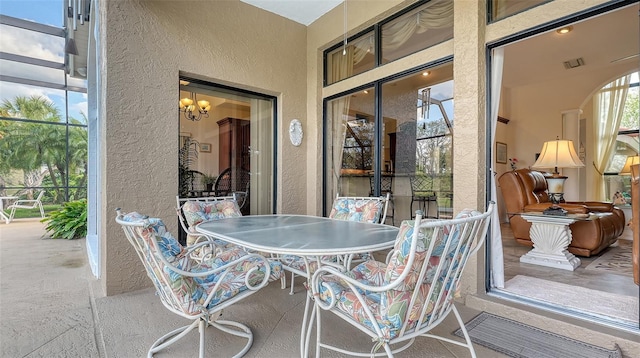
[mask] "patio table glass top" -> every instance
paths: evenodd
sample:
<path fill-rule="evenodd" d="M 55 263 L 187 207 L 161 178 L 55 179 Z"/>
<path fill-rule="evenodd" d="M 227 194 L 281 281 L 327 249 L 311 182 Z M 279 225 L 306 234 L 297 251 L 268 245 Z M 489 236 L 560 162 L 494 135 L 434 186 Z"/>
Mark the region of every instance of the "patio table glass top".
<path fill-rule="evenodd" d="M 305 256 L 360 253 L 392 248 L 399 228 L 386 225 L 336 220 L 322 217 L 299 215 L 257 215 L 223 219 L 201 223 L 195 227 L 198 232 L 238 245 L 252 249 L 277 254 L 292 254 Z"/>

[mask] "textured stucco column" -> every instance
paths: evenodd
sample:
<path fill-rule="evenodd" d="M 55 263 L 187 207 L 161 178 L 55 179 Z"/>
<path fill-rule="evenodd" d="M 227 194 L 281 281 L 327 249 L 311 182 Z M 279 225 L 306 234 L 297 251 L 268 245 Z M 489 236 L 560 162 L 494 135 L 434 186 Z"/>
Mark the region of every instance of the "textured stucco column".
<path fill-rule="evenodd" d="M 289 120 L 299 118 L 306 129 L 306 28 L 300 24 L 236 0 L 210 2 L 194 1 L 105 1 L 101 16 L 103 63 L 100 97 L 103 103 L 100 119 L 104 126 L 102 141 L 102 198 L 100 238 L 102 275 L 99 282 L 104 294 L 113 295 L 146 287 L 151 284 L 139 260 L 114 219 L 116 207 L 162 218 L 171 232 L 177 233 L 177 217 L 175 213 L 175 198 L 178 187 L 178 124 L 179 74 L 186 74 L 216 83 L 274 96 L 278 99 L 278 121 L 274 129 L 277 148 L 278 172 L 278 212 L 304 214 L 306 206 L 306 140 L 299 148 L 291 145 L 288 138 Z"/>
<path fill-rule="evenodd" d="M 485 123 L 486 113 L 486 101 L 485 86 L 486 69 L 484 35 L 486 20 L 486 1 L 454 1 L 454 111 L 455 125 L 453 133 L 454 150 L 453 155 L 454 177 L 454 214 L 464 208 L 483 208 L 485 200 L 486 127 Z M 484 265 L 483 249 L 475 258 L 471 258 L 462 281 L 461 286 L 463 292 L 475 292 L 483 285 Z"/>

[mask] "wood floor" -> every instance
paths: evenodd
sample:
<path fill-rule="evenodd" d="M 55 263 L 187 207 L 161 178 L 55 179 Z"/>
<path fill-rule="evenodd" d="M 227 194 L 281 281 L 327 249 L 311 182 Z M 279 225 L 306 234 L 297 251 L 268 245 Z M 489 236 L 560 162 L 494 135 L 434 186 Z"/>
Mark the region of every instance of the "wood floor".
<path fill-rule="evenodd" d="M 523 275 L 557 282 L 572 285 L 613 293 L 635 297 L 638 297 L 640 290 L 638 286 L 633 281 L 633 277 L 611 273 L 604 273 L 600 271 L 584 270 L 588 265 L 599 257 L 599 255 L 588 258 L 580 256 L 581 264 L 575 271 L 571 271 L 523 263 L 519 261 L 520 256 L 528 252 L 531 248 L 517 243 L 513 238 L 512 232 L 508 224 L 501 224 L 503 240 L 504 259 L 505 269 L 505 282 L 517 275 Z M 619 240 L 632 240 L 632 231 L 627 227 Z M 605 249 L 601 254 L 607 251 Z"/>

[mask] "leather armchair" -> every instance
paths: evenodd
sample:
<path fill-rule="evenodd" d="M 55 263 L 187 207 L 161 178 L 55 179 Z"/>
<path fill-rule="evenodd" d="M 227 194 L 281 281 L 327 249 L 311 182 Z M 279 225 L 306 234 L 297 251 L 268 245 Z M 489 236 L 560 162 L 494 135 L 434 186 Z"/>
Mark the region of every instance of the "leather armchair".
<path fill-rule="evenodd" d="M 529 234 L 531 224 L 516 214 L 524 212 L 542 212 L 551 205 L 547 191 L 547 183 L 543 173 L 525 168 L 507 172 L 500 176 L 498 180 L 502 191 L 509 220 L 514 236 L 517 242 L 524 245 L 533 246 Z M 623 211 L 610 203 L 602 202 L 564 202 L 559 205 L 570 213 L 577 214 L 596 213 L 599 217 L 594 220 L 576 222 L 570 226 L 572 233 L 572 241 L 567 250 L 575 255 L 588 257 L 597 254 L 605 248 L 614 243 L 624 230 L 625 220 Z"/>
<path fill-rule="evenodd" d="M 640 285 L 640 270 L 639 266 L 640 256 L 640 186 L 640 164 L 636 164 L 631 167 L 632 179 L 631 177 L 632 207 L 632 223 L 631 227 L 633 231 L 633 241 L 632 252 L 633 272 L 634 282 L 638 285 Z"/>

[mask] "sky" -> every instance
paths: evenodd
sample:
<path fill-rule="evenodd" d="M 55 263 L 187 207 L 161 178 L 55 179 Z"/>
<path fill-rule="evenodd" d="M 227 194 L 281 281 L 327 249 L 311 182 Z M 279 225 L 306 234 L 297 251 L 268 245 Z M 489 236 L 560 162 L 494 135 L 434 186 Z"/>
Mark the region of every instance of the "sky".
<path fill-rule="evenodd" d="M 62 63 L 64 59 L 64 38 L 47 35 L 3 25 L 0 25 L 0 51 Z M 62 27 L 64 9 L 62 0 L 0 0 L 0 14 L 36 22 L 57 27 Z M 21 64 L 5 60 L 0 60 L 0 74 L 5 75 L 63 84 L 64 76 L 62 71 L 43 67 Z M 46 88 L 23 85 L 7 82 L 0 82 L 0 101 L 11 100 L 17 96 L 27 96 L 38 95 L 48 97 L 56 106 L 63 116 L 65 112 L 64 91 Z M 82 118 L 80 112 L 87 113 L 87 99 L 86 94 L 69 92 L 69 116 L 78 119 Z M 69 79 L 69 85 L 85 86 L 84 81 Z"/>

